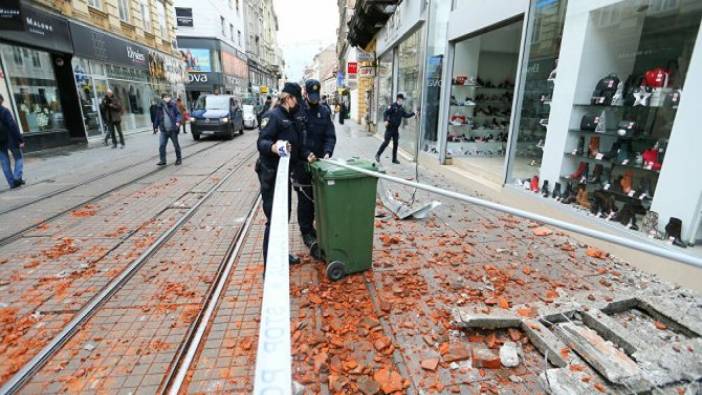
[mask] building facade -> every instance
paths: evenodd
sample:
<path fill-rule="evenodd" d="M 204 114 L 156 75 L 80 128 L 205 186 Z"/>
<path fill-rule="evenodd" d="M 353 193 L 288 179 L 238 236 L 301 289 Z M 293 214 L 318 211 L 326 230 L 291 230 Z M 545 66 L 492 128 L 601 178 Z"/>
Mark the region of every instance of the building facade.
<path fill-rule="evenodd" d="M 321 87 L 321 93 L 329 97 L 333 97 L 336 90 L 336 73 L 337 67 L 336 44 L 331 44 L 315 55 L 311 64 L 306 67 L 303 78 L 304 80 L 313 79 L 320 81 Z"/>
<path fill-rule="evenodd" d="M 382 19 L 372 8 L 374 2 L 366 1 L 355 9 L 347 39 L 354 45 L 367 49 L 375 41 L 375 120 L 382 121 L 382 111 L 400 91 L 406 95 L 405 106 L 420 113 L 419 119 L 402 122 L 401 148 L 408 157 L 438 168 L 455 168 L 452 177 L 463 174 L 486 185 L 562 208 L 579 221 L 588 221 L 594 227 L 631 238 L 660 239 L 676 236 L 669 231 L 679 227 L 685 245 L 702 242 L 702 178 L 685 176 L 692 169 L 702 169 L 701 157 L 695 153 L 702 145 L 696 125 L 696 104 L 702 82 L 702 3 L 694 1 L 582 0 L 526 0 L 507 2 L 468 0 L 449 2 L 403 0 L 378 30 L 368 29 Z M 377 133 L 384 133 L 378 121 Z"/>
<path fill-rule="evenodd" d="M 3 14 L 11 16 L 0 25 L 0 91 L 7 99 L 6 105 L 13 111 L 26 141 L 26 150 L 32 151 L 76 143 L 83 143 L 92 138 L 99 138 L 107 132 L 99 104 L 106 91 L 110 88 L 121 102 L 124 110 L 122 126 L 127 133 L 150 129 L 149 105 L 161 92 L 184 93 L 184 69 L 176 48 L 172 2 L 168 0 L 77 0 L 58 2 L 43 0 L 39 1 L 16 1 L 1 4 Z"/>
<path fill-rule="evenodd" d="M 186 88 L 190 102 L 194 103 L 200 95 L 210 93 L 234 94 L 243 97 L 248 95 L 249 75 L 246 51 L 246 29 L 245 18 L 247 3 L 243 0 L 210 1 L 205 7 L 197 0 L 176 0 L 175 7 L 177 22 L 177 37 L 179 50 L 185 60 L 188 77 Z"/>
<path fill-rule="evenodd" d="M 277 92 L 280 78 L 281 80 L 284 62 L 277 40 L 278 23 L 272 0 L 246 0 L 245 18 L 247 30 L 246 41 L 246 52 L 248 57 L 249 77 L 249 85 L 248 89 L 251 95 L 265 96 Z"/>

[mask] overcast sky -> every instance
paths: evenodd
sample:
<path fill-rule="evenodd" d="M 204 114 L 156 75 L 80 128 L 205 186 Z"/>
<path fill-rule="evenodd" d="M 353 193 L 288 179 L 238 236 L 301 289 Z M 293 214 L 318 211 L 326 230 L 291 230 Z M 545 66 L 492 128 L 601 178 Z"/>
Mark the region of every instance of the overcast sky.
<path fill-rule="evenodd" d="M 339 18 L 337 4 L 337 0 L 274 0 L 274 6 L 279 22 L 278 41 L 282 49 L 286 65 L 286 74 L 290 80 L 297 81 L 301 79 L 305 65 L 311 64 L 313 56 L 326 46 L 336 42 L 336 32 Z"/>

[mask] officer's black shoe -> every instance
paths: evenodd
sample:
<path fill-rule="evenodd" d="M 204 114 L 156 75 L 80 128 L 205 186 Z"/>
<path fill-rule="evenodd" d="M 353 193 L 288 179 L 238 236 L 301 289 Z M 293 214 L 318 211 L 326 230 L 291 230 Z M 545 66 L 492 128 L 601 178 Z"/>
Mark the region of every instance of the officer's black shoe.
<path fill-rule="evenodd" d="M 299 264 L 300 262 L 300 258 L 291 254 L 289 254 L 289 263 L 290 265 Z"/>
<path fill-rule="evenodd" d="M 16 181 L 20 182 L 19 183 L 19 185 L 24 185 L 27 183 L 22 179 L 20 179 Z"/>
<path fill-rule="evenodd" d="M 316 236 L 313 234 L 309 233 L 307 234 L 303 234 L 302 237 L 304 243 L 309 249 L 313 243 L 316 242 Z"/>
<path fill-rule="evenodd" d="M 18 180 L 14 180 L 10 188 L 13 189 L 15 189 L 21 186 L 22 185 Z"/>
<path fill-rule="evenodd" d="M 166 162 L 159 162 L 155 165 L 160 166 L 165 166 L 166 164 Z"/>
<path fill-rule="evenodd" d="M 177 159 L 179 160 L 176 160 L 175 165 L 177 166 L 182 164 L 182 160 L 181 159 Z"/>
<path fill-rule="evenodd" d="M 375 157 L 375 161 L 378 163 L 380 163 L 380 154 L 376 154 Z"/>
<path fill-rule="evenodd" d="M 400 163 L 397 159 L 393 159 L 392 162 L 394 164 L 400 164 Z"/>

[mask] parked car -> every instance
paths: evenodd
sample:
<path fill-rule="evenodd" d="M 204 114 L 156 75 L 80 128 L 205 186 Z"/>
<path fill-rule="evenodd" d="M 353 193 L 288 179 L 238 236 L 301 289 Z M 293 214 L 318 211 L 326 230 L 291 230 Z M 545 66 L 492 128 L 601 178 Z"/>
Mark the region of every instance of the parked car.
<path fill-rule="evenodd" d="M 204 95 L 199 97 L 192 113 L 191 132 L 194 140 L 199 140 L 202 135 L 211 135 L 222 136 L 228 139 L 234 138 L 235 133 L 244 134 L 243 112 L 236 97 L 229 95 Z"/>
<path fill-rule="evenodd" d="M 249 104 L 243 104 L 243 113 L 244 127 L 247 129 L 255 129 L 258 125 L 258 123 L 254 106 Z"/>

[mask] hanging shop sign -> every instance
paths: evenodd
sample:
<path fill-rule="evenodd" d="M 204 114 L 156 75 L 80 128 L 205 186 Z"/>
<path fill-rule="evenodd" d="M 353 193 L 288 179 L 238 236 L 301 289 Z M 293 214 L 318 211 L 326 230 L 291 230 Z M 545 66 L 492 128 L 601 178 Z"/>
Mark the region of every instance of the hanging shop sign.
<path fill-rule="evenodd" d="M 261 94 L 266 94 L 270 91 L 269 90 L 268 86 L 264 85 L 262 86 L 260 86 L 259 91 Z"/>
<path fill-rule="evenodd" d="M 0 4 L 0 30 L 15 30 L 20 31 L 25 29 L 24 22 L 21 13 L 21 7 L 20 0 L 4 0 L 2 4 Z"/>
<path fill-rule="evenodd" d="M 356 49 L 357 53 L 356 52 L 356 57 L 359 62 L 368 62 L 373 61 L 374 57 L 372 53 L 366 52 L 359 49 Z"/>
<path fill-rule="evenodd" d="M 3 40 L 13 41 L 58 52 L 73 53 L 71 38 L 68 23 L 64 18 L 58 17 L 27 5 L 14 5 L 12 0 L 6 5 L 4 0 L 0 6 L 0 12 L 3 16 L 0 20 L 1 36 Z"/>
<path fill-rule="evenodd" d="M 348 62 L 347 65 L 347 74 L 352 75 L 354 75 L 358 73 L 358 63 L 356 62 Z"/>
<path fill-rule="evenodd" d="M 177 26 L 182 27 L 193 27 L 194 25 L 193 21 L 192 8 L 175 7 Z"/>
<path fill-rule="evenodd" d="M 76 55 L 89 59 L 93 59 L 120 65 L 133 67 L 146 70 L 149 68 L 148 49 L 139 45 L 73 22 L 70 25 L 71 36 L 74 37 L 73 45 Z"/>
<path fill-rule="evenodd" d="M 373 77 L 375 74 L 375 68 L 371 66 L 364 66 L 359 68 L 359 75 L 362 77 Z"/>

